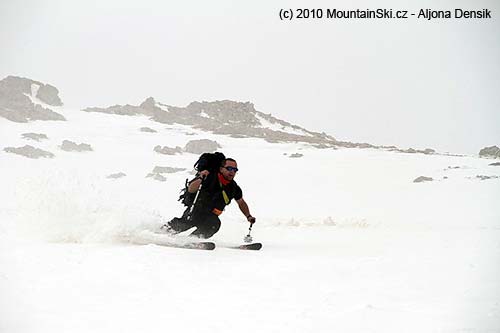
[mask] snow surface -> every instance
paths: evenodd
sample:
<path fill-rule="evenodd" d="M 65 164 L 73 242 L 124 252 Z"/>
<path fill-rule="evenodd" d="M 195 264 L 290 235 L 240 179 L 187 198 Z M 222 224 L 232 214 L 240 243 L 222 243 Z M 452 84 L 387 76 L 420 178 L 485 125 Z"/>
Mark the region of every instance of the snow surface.
<path fill-rule="evenodd" d="M 492 161 L 479 158 L 397 153 L 370 149 L 316 149 L 306 144 L 272 144 L 260 139 L 239 139 L 205 133 L 187 126 L 158 124 L 144 117 L 127 117 L 51 107 L 69 121 L 14 123 L 0 117 L 0 332 L 394 332 L 500 332 L 500 286 L 498 282 L 500 257 L 500 179 L 478 180 L 477 175 L 500 175 L 500 168 L 487 165 Z M 155 145 L 183 146 L 191 139 L 216 139 L 225 154 L 237 159 L 240 171 L 236 178 L 257 221 L 251 234 L 265 245 L 260 252 L 231 250 L 223 246 L 241 243 L 249 227 L 234 202 L 221 217 L 222 229 L 212 239 L 220 246 L 213 251 L 184 250 L 153 245 L 136 245 L 138 240 L 151 238 L 163 223 L 184 210 L 176 200 L 197 156 L 189 153 L 171 156 L 153 152 Z M 55 158 L 33 160 L 5 152 L 2 148 L 27 144 L 20 134 L 28 132 L 44 133 L 50 138 L 35 145 L 56 154 Z M 156 165 L 188 169 L 182 173 L 166 174 L 166 183 L 146 178 Z M 95 151 L 82 153 L 61 151 L 62 140 L 89 143 Z M 432 182 L 413 184 L 413 179 L 423 175 L 436 179 Z M 123 172 L 127 176 L 108 180 L 108 174 Z M 140 127 L 154 128 L 158 133 L 141 133 Z M 305 157 L 292 159 L 287 156 L 298 151 Z"/>
<path fill-rule="evenodd" d="M 167 105 L 162 104 L 162 103 L 157 102 L 156 101 L 155 106 L 166 112 L 170 112 Z"/>
<path fill-rule="evenodd" d="M 34 84 L 31 84 L 31 96 L 32 98 L 36 98 L 39 88 L 40 90 L 40 85 L 36 84 L 32 83 Z"/>
<path fill-rule="evenodd" d="M 256 114 L 255 116 L 259 121 L 261 125 L 262 128 L 266 128 L 270 129 L 274 131 L 280 131 L 286 133 L 304 136 L 312 136 L 311 134 L 299 129 L 295 129 L 290 126 L 287 126 L 281 125 L 277 123 L 273 123 Z"/>

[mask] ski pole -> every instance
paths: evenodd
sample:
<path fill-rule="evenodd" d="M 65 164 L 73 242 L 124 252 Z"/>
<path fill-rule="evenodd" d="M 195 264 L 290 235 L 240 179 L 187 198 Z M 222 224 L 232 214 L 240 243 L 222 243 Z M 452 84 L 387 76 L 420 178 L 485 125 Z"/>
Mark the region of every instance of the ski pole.
<path fill-rule="evenodd" d="M 252 241 L 251 231 L 252 229 L 253 223 L 250 223 L 250 225 L 248 233 L 244 238 L 244 242 L 249 243 L 253 242 Z"/>
<path fill-rule="evenodd" d="M 190 220 L 192 216 L 192 214 L 200 192 L 202 188 L 203 181 L 205 177 L 201 177 L 201 181 L 202 180 L 198 189 L 195 196 L 193 203 L 190 208 L 188 215 L 187 220 Z"/>

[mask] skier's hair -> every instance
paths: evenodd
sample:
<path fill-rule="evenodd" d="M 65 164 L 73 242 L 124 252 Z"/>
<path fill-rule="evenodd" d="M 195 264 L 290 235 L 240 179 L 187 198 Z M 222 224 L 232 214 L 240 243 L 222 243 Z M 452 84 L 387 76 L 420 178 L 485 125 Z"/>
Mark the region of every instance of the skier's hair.
<path fill-rule="evenodd" d="M 235 162 L 237 161 L 232 158 L 227 158 L 223 160 L 221 164 L 221 167 L 224 167 L 225 166 L 227 161 L 231 161 L 237 163 Z"/>

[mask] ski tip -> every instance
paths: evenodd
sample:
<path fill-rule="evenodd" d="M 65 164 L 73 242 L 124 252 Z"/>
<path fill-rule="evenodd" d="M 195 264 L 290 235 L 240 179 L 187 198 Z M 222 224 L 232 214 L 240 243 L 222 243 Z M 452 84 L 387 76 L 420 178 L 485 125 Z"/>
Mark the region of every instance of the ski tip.
<path fill-rule="evenodd" d="M 244 244 L 237 247 L 238 249 L 249 250 L 260 250 L 262 247 L 262 243 L 253 243 L 249 244 Z"/>
<path fill-rule="evenodd" d="M 216 244 L 214 243 L 204 243 L 204 248 L 207 250 L 214 250 L 216 248 Z"/>

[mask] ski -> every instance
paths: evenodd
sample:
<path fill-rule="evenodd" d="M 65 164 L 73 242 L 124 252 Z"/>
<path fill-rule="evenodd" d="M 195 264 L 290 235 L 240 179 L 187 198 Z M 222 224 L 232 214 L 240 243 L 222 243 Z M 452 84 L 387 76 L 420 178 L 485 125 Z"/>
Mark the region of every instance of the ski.
<path fill-rule="evenodd" d="M 245 244 L 234 246 L 230 246 L 229 248 L 233 249 L 248 250 L 260 250 L 262 247 L 262 243 L 253 243 L 249 244 Z"/>
<path fill-rule="evenodd" d="M 216 246 L 216 244 L 212 242 L 190 242 L 186 243 L 157 243 L 157 245 L 176 248 L 190 249 L 205 250 L 214 250 Z"/>
<path fill-rule="evenodd" d="M 129 240 L 129 241 L 135 244 L 145 245 L 152 244 L 159 246 L 188 249 L 207 250 L 214 250 L 216 247 L 216 243 L 211 241 L 198 240 L 188 237 L 173 238 L 161 233 L 147 231 L 145 231 Z M 246 243 L 239 245 L 233 245 L 235 244 L 221 242 L 218 247 L 243 250 L 259 250 L 263 247 L 262 243 L 257 242 L 253 243 Z"/>
<path fill-rule="evenodd" d="M 204 250 L 214 250 L 216 246 L 215 242 L 203 241 L 199 241 L 191 239 L 173 239 L 168 237 L 164 234 L 155 233 L 155 232 L 145 231 L 128 240 L 135 244 L 143 245 L 147 245 L 151 244 L 159 246 L 169 247 L 176 248 L 193 249 Z"/>

